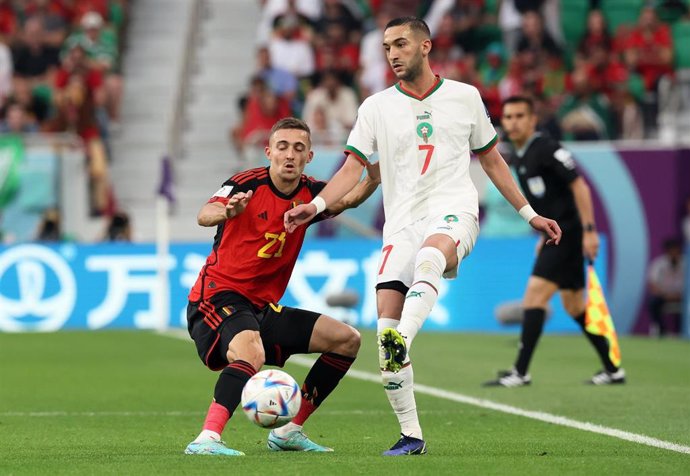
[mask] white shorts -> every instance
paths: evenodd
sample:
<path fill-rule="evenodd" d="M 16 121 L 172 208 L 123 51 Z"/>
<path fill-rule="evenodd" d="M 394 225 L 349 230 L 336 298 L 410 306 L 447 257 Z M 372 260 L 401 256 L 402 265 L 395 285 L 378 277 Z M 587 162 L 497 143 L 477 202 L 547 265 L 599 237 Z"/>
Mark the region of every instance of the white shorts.
<path fill-rule="evenodd" d="M 459 263 L 470 253 L 474 246 L 479 232 L 478 220 L 474 215 L 466 213 L 446 214 L 427 217 L 407 227 L 384 239 L 378 270 L 377 283 L 399 281 L 408 287 L 412 284 L 417 253 L 426 239 L 435 234 L 443 234 L 449 236 L 456 244 L 458 260 L 458 266 L 445 272 L 443 278 L 450 279 L 457 277 Z"/>

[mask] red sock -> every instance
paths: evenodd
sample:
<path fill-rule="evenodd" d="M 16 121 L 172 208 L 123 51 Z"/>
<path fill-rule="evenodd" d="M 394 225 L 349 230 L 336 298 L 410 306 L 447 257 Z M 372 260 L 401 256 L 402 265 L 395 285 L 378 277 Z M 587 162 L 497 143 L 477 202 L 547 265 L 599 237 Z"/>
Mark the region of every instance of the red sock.
<path fill-rule="evenodd" d="M 231 415 L 227 408 L 213 401 L 210 406 L 204 423 L 203 429 L 212 431 L 221 435 L 226 424 L 229 420 Z"/>
<path fill-rule="evenodd" d="M 302 426 L 308 418 L 317 408 L 314 404 L 309 401 L 302 398 L 301 403 L 300 409 L 297 415 L 293 418 L 292 423 Z"/>

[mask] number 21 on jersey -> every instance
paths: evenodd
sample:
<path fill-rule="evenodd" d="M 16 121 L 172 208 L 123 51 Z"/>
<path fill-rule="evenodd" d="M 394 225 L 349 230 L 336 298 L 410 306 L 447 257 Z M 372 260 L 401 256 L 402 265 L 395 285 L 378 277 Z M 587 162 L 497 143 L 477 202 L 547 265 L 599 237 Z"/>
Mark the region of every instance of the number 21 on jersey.
<path fill-rule="evenodd" d="M 281 257 L 285 243 L 286 232 L 278 233 L 265 232 L 265 238 L 268 242 L 258 250 L 257 256 L 261 258 L 277 258 Z"/>

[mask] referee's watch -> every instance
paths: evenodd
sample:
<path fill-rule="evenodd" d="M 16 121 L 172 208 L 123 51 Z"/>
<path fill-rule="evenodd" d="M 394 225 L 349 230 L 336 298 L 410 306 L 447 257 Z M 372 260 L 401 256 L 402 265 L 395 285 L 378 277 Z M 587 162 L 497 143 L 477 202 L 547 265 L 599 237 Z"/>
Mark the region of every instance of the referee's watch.
<path fill-rule="evenodd" d="M 596 231 L 596 228 L 594 224 L 590 223 L 583 225 L 583 230 L 586 232 L 592 232 Z"/>

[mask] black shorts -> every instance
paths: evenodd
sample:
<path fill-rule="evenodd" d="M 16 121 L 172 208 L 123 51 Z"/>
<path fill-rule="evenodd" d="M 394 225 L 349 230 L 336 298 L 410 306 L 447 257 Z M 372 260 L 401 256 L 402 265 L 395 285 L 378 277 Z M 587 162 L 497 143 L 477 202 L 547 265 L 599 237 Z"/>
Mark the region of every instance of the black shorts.
<path fill-rule="evenodd" d="M 189 302 L 187 311 L 188 331 L 196 345 L 199 356 L 206 366 L 213 370 L 219 370 L 228 365 L 226 353 L 230 342 L 240 331 L 253 330 L 259 331 L 263 344 L 266 364 L 282 367 L 291 354 L 309 353 L 309 344 L 314 326 L 320 314 L 314 312 L 271 304 L 262 309 L 257 308 L 243 296 L 233 292 L 219 292 L 208 301 Z"/>
<path fill-rule="evenodd" d="M 563 234 L 559 245 L 543 245 L 536 260 L 531 274 L 545 279 L 557 284 L 560 289 L 573 290 L 583 289 L 585 284 L 584 257 L 582 247 L 582 228 L 563 230 Z"/>

